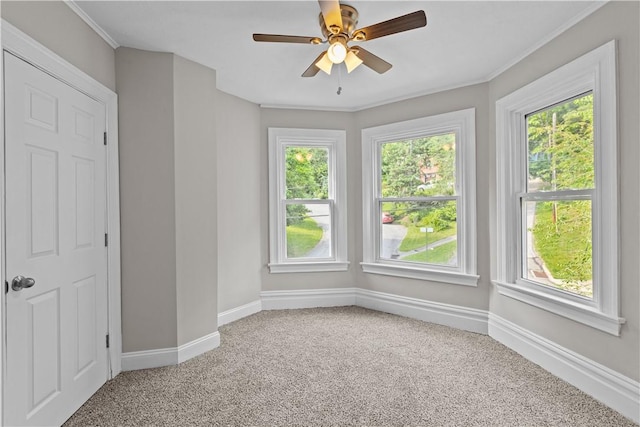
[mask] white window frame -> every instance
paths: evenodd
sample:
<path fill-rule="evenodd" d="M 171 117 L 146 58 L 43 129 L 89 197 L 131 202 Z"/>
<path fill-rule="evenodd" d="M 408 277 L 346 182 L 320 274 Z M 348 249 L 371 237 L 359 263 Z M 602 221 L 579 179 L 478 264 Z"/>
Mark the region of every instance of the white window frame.
<path fill-rule="evenodd" d="M 362 129 L 363 207 L 363 257 L 362 268 L 365 273 L 379 274 L 469 286 L 477 286 L 476 233 L 475 144 L 475 108 L 468 109 L 370 128 Z M 456 154 L 455 165 L 456 177 L 455 192 L 457 204 L 458 248 L 458 266 L 452 266 L 414 263 L 399 260 L 381 259 L 380 254 L 381 230 L 381 220 L 378 206 L 381 198 L 380 181 L 381 171 L 380 153 L 381 145 L 385 143 L 442 134 L 456 133 Z"/>
<path fill-rule="evenodd" d="M 270 261 L 268 266 L 271 273 L 291 273 L 333 271 L 347 271 L 349 264 L 347 257 L 347 222 L 346 169 L 346 131 L 340 130 L 278 128 L 268 128 L 269 157 L 269 223 Z M 303 200 L 304 203 L 328 204 L 331 211 L 331 258 L 287 258 L 286 235 L 286 172 L 285 151 L 290 146 L 328 149 L 329 196 L 327 200 Z"/>
<path fill-rule="evenodd" d="M 617 336 L 625 320 L 619 317 L 618 235 L 617 123 L 616 108 L 616 44 L 614 40 L 588 53 L 502 98 L 496 102 L 496 171 L 497 190 L 496 269 L 492 281 L 501 294 L 582 323 Z M 523 278 L 521 265 L 523 259 L 520 198 L 526 189 L 527 148 L 526 115 L 590 91 L 594 94 L 594 147 L 595 189 L 592 194 L 593 299 L 589 300 Z"/>

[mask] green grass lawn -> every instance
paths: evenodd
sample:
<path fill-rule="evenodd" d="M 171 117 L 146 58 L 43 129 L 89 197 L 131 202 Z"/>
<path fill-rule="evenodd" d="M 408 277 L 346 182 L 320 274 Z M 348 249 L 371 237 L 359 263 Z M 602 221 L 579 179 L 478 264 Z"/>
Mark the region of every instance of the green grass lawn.
<path fill-rule="evenodd" d="M 411 225 L 407 227 L 407 233 L 400 246 L 399 247 L 399 251 L 403 252 L 412 250 L 425 246 L 427 238 L 429 243 L 430 244 L 444 238 L 456 235 L 457 229 L 456 223 L 452 222 L 451 227 L 441 231 L 436 231 L 429 233 L 421 232 L 419 227 Z M 428 237 L 424 235 L 428 233 Z"/>
<path fill-rule="evenodd" d="M 536 221 L 533 228 L 534 246 L 537 253 L 553 276 L 566 282 L 561 288 L 586 296 L 592 297 L 591 285 L 583 286 L 573 286 L 583 282 L 591 282 L 592 271 L 590 205 L 586 202 L 573 201 L 575 202 L 558 203 L 557 233 L 556 226 L 553 222 L 551 202 L 539 203 L 536 208 Z"/>
<path fill-rule="evenodd" d="M 303 257 L 312 249 L 316 246 L 323 236 L 323 229 L 317 225 L 316 221 L 310 218 L 305 218 L 303 221 L 286 227 L 287 245 L 287 256 L 290 258 Z"/>
<path fill-rule="evenodd" d="M 436 264 L 448 264 L 449 260 L 455 255 L 457 248 L 457 241 L 452 241 L 428 250 L 419 252 L 402 258 L 401 259 L 405 261 L 426 262 Z"/>

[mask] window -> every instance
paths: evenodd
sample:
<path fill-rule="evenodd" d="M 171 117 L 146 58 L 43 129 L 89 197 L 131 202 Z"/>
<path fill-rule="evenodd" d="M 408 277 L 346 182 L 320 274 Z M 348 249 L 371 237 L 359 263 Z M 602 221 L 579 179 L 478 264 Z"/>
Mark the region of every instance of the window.
<path fill-rule="evenodd" d="M 322 130 L 270 128 L 269 132 L 270 214 L 270 273 L 329 271 L 343 271 L 348 269 L 346 230 L 346 131 L 334 130 Z"/>
<path fill-rule="evenodd" d="M 617 199 L 615 43 L 610 42 L 501 99 L 496 103 L 497 160 L 497 267 L 494 282 L 502 294 L 617 335 L 624 320 L 618 317 L 617 228 Z"/>
<path fill-rule="evenodd" d="M 475 109 L 470 109 L 362 130 L 363 159 L 363 271 L 367 272 L 473 286 L 477 286 L 475 228 Z"/>
<path fill-rule="evenodd" d="M 518 195 L 521 212 L 520 225 L 522 244 L 521 277 L 526 280 L 565 291 L 572 296 L 579 296 L 585 299 L 593 299 L 592 260 L 592 202 L 594 190 L 593 93 L 589 92 L 540 111 L 525 115 L 527 167 L 523 171 L 525 175 L 524 191 Z"/>

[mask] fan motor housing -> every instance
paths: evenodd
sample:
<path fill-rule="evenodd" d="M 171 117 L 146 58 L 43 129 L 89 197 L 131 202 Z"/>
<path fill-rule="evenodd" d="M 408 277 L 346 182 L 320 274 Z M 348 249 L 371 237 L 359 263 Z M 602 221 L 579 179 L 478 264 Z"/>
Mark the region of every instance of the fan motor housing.
<path fill-rule="evenodd" d="M 341 15 L 342 19 L 343 27 L 341 33 L 345 35 L 348 39 L 356 27 L 358 20 L 358 11 L 354 7 L 344 4 L 340 4 Z M 330 39 L 333 34 L 326 26 L 324 20 L 322 13 L 320 13 L 319 18 L 320 27 L 323 34 L 325 38 Z"/>

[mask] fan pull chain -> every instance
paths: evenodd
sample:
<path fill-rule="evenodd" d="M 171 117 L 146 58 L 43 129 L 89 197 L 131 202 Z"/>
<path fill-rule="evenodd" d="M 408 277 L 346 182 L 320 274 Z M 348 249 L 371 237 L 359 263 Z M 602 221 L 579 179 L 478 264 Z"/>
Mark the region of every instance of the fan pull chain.
<path fill-rule="evenodd" d="M 342 70 L 341 64 L 338 64 L 338 84 L 337 95 L 340 95 L 342 90 L 341 83 L 341 68 Z"/>

